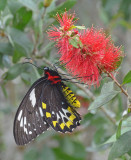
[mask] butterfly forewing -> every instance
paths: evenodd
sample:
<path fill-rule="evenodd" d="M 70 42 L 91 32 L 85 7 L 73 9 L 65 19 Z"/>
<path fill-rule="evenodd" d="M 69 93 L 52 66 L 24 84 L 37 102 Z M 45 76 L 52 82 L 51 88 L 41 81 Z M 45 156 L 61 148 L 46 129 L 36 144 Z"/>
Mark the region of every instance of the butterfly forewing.
<path fill-rule="evenodd" d="M 46 84 L 46 80 L 43 78 L 41 78 L 35 82 L 25 96 L 20 105 L 16 114 L 14 122 L 14 136 L 15 140 L 18 145 L 22 145 L 26 144 L 43 132 L 49 128 L 49 126 L 45 119 L 43 111 L 41 107 L 41 103 L 40 99 L 42 91 L 44 84 Z"/>

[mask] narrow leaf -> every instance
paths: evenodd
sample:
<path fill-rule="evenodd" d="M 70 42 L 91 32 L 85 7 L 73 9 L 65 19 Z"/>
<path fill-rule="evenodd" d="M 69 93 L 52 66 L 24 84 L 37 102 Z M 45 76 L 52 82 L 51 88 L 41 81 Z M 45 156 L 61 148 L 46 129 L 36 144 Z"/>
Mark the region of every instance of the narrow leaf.
<path fill-rule="evenodd" d="M 7 2 L 7 0 L 0 0 L 0 11 L 4 10 Z"/>
<path fill-rule="evenodd" d="M 118 139 L 121 135 L 121 130 L 122 124 L 122 120 L 120 120 L 117 130 L 116 135 L 116 139 Z"/>
<path fill-rule="evenodd" d="M 103 94 L 96 98 L 94 102 L 92 103 L 88 109 L 89 110 L 98 108 L 109 102 L 111 100 L 119 93 L 121 92 L 117 91 L 111 91 L 109 92 L 108 92 L 104 94 Z"/>
<path fill-rule="evenodd" d="M 21 74 L 23 70 L 21 69 L 23 68 L 22 64 L 16 64 L 11 67 L 10 68 L 7 72 L 3 75 L 5 80 L 12 80 L 16 78 Z"/>
<path fill-rule="evenodd" d="M 78 29 L 86 29 L 86 27 L 84 26 L 74 26 Z"/>
<path fill-rule="evenodd" d="M 131 69 L 126 75 L 123 80 L 123 81 L 122 85 L 123 84 L 131 83 Z"/>
<path fill-rule="evenodd" d="M 120 136 L 118 140 L 114 143 L 109 154 L 108 160 L 114 160 L 114 159 L 119 157 L 131 150 L 131 131 L 129 131 Z"/>

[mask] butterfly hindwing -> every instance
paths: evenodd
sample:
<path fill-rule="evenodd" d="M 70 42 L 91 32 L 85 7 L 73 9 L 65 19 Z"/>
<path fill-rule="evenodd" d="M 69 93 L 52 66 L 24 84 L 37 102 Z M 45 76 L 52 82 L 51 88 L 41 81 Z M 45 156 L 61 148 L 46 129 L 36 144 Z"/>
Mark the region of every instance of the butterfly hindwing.
<path fill-rule="evenodd" d="M 15 140 L 18 145 L 22 145 L 26 144 L 43 132 L 47 130 L 50 127 L 45 119 L 42 107 L 41 108 L 41 103 L 40 98 L 44 84 L 46 84 L 46 79 L 45 81 L 44 77 L 36 81 L 29 90 L 22 101 L 17 111 L 14 122 L 14 136 Z"/>
<path fill-rule="evenodd" d="M 66 132 L 70 132 L 79 125 L 79 121 L 81 120 L 80 116 L 75 110 L 68 102 L 66 98 L 63 93 L 62 88 L 62 84 L 64 83 L 55 84 L 57 85 L 51 85 L 49 82 L 42 92 L 42 98 L 41 100 L 42 106 L 46 120 L 51 126 L 54 130 L 59 131 L 64 133 Z"/>

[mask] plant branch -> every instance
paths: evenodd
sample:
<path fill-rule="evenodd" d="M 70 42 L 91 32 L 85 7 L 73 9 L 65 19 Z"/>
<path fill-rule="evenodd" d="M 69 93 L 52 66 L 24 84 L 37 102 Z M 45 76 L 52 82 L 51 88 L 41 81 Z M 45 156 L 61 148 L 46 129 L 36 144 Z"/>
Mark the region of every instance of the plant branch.
<path fill-rule="evenodd" d="M 74 83 L 74 85 L 75 85 L 88 95 L 88 97 L 89 97 L 93 100 L 95 100 L 95 97 L 92 92 L 88 89 L 84 87 L 83 86 L 83 85 L 76 83 L 74 82 L 78 82 L 75 80 L 71 78 L 73 77 L 66 75 L 68 74 L 61 69 L 59 68 L 57 69 L 60 74 L 64 74 L 62 75 L 66 78 L 70 78 L 72 83 L 73 81 Z M 115 119 L 113 118 L 109 115 L 104 107 L 101 107 L 101 110 L 111 122 L 115 125 L 116 123 Z M 45 62 L 43 63 L 45 63 L 50 66 L 54 67 L 52 63 L 46 59 L 44 58 L 41 59 Z"/>
<path fill-rule="evenodd" d="M 116 77 L 114 77 L 108 72 L 106 72 L 107 74 L 115 83 L 126 96 L 129 97 L 129 96 L 126 90 L 124 90 L 124 89 L 121 85 L 115 78 Z"/>

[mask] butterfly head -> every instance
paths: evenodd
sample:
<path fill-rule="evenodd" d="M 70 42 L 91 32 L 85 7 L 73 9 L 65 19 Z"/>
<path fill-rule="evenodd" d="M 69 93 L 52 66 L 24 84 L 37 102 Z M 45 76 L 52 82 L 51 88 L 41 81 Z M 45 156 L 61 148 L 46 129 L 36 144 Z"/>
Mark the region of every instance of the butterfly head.
<path fill-rule="evenodd" d="M 44 71 L 49 71 L 49 67 L 44 67 Z"/>

